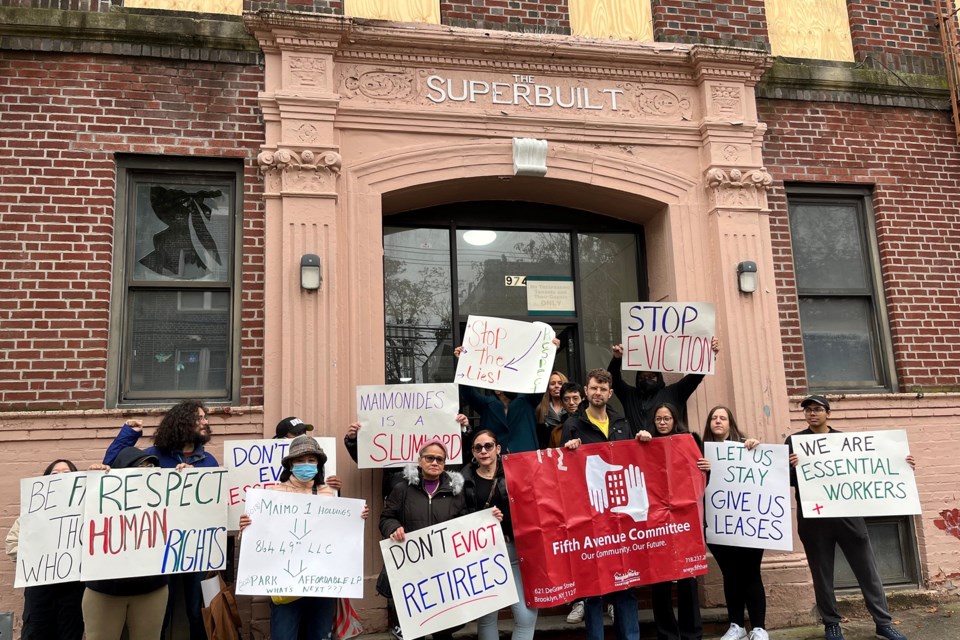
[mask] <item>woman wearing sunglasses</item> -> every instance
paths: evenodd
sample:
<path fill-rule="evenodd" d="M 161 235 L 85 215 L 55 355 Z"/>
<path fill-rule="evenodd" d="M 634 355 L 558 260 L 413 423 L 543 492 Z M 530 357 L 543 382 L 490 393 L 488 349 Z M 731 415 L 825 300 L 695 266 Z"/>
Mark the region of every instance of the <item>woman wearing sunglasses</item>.
<path fill-rule="evenodd" d="M 473 512 L 494 508 L 494 516 L 501 514 L 501 525 L 507 545 L 515 583 L 518 591 L 519 601 L 511 607 L 514 624 L 512 640 L 530 640 L 534 637 L 538 611 L 525 606 L 519 565 L 514 544 L 509 502 L 505 478 L 500 459 L 501 447 L 492 430 L 484 429 L 475 434 L 472 446 L 473 460 L 462 469 L 467 510 Z M 485 615 L 478 619 L 477 640 L 496 640 L 499 636 L 497 611 Z"/>

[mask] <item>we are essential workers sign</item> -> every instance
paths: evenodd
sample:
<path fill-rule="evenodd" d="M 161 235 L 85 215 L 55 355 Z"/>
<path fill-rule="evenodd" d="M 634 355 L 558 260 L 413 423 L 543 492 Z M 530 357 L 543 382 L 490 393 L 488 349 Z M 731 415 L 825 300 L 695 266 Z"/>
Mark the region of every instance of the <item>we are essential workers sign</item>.
<path fill-rule="evenodd" d="M 675 373 L 692 373 L 710 375 L 714 374 L 714 354 L 710 344 L 715 334 L 715 305 L 706 303 L 621 302 L 621 326 L 623 350 L 622 369 L 627 370 L 652 371 Z"/>
<path fill-rule="evenodd" d="M 508 455 L 502 458 L 512 507 L 512 519 L 516 548 L 522 563 L 525 603 L 534 608 L 550 607 L 579 598 L 600 595 L 636 586 L 695 576 L 707 572 L 702 524 L 702 502 L 706 480 L 695 464 L 702 455 L 689 433 L 640 443 L 636 440 L 584 445 L 573 451 L 560 448 Z"/>
<path fill-rule="evenodd" d="M 362 426 L 357 435 L 358 468 L 374 468 L 398 466 L 416 462 L 418 453 L 424 442 L 436 438 L 443 442 L 448 453 L 448 464 L 460 464 L 463 448 L 461 426 L 455 421 L 459 410 L 458 384 L 411 384 L 358 386 L 356 390 L 358 423 Z"/>
<path fill-rule="evenodd" d="M 76 472 L 21 479 L 20 529 L 14 586 L 18 588 L 79 580 L 83 546 L 83 504 L 87 480 L 87 472 Z"/>
<path fill-rule="evenodd" d="M 460 384 L 503 391 L 522 393 L 542 393 L 546 390 L 556 353 L 556 348 L 552 341 L 556 336 L 550 325 L 538 322 L 530 323 L 491 317 L 470 315 L 468 318 L 462 344 L 463 352 L 458 360 L 455 381 Z"/>
<path fill-rule="evenodd" d="M 760 445 L 749 451 L 741 442 L 705 442 L 705 456 L 711 463 L 711 472 L 706 491 L 706 542 L 732 546 L 793 551 L 792 514 L 790 496 L 788 450 L 786 445 Z"/>
<path fill-rule="evenodd" d="M 472 621 L 485 614 L 515 604 L 519 598 L 506 545 L 500 524 L 489 509 L 414 531 L 405 532 L 405 541 L 400 543 L 385 538 L 380 545 L 404 640 L 410 640 Z"/>
<path fill-rule="evenodd" d="M 239 518 L 244 512 L 247 492 L 251 489 L 269 487 L 280 482 L 279 477 L 282 471 L 282 459 L 285 455 L 292 439 L 278 438 L 279 439 L 227 440 L 224 444 L 224 465 L 228 471 L 227 478 L 226 498 L 228 505 L 228 525 L 231 530 L 239 530 Z M 324 467 L 324 478 L 337 473 L 337 438 L 324 436 L 314 438 L 327 457 Z"/>
<path fill-rule="evenodd" d="M 226 564 L 227 540 L 226 468 L 189 468 L 182 471 L 154 468 L 117 469 L 99 474 L 89 472 L 84 503 L 85 539 L 81 575 L 83 581 L 191 572 L 205 572 L 223 569 Z"/>
<path fill-rule="evenodd" d="M 805 518 L 826 518 L 831 517 L 905 515 L 921 513 L 914 471 L 906 461 L 909 449 L 906 431 L 902 430 L 864 432 L 792 435 L 793 453 L 798 455 L 796 470 L 802 513 Z"/>

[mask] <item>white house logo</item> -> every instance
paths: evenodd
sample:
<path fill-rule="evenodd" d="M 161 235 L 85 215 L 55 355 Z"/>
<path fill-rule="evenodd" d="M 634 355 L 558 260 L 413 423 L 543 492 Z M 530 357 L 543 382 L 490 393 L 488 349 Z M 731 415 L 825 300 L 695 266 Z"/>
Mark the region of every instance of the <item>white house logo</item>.
<path fill-rule="evenodd" d="M 626 513 L 636 522 L 646 521 L 648 516 L 649 502 L 645 485 L 644 475 L 638 466 L 631 464 L 625 469 L 620 465 L 611 465 L 598 455 L 589 455 L 586 460 L 585 474 L 590 503 L 596 512 L 603 514 L 608 510 L 612 513 Z"/>
<path fill-rule="evenodd" d="M 615 585 L 618 585 L 634 581 L 639 578 L 640 574 L 638 571 L 632 569 L 622 573 L 618 572 L 614 574 L 614 581 Z"/>

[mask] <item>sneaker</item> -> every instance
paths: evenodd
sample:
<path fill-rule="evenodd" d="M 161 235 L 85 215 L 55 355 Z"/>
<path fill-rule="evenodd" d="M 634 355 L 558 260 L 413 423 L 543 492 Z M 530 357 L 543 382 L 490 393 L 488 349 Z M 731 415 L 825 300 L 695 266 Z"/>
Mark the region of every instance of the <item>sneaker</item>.
<path fill-rule="evenodd" d="M 584 602 L 581 600 L 573 603 L 570 613 L 566 616 L 566 622 L 570 624 L 578 624 L 584 621 Z"/>
<path fill-rule="evenodd" d="M 735 623 L 731 623 L 727 632 L 722 636 L 720 640 L 744 640 L 748 637 L 745 629 Z M 753 638 L 749 639 L 753 640 Z"/>
<path fill-rule="evenodd" d="M 844 640 L 844 638 L 841 627 L 838 623 L 833 623 L 825 625 L 824 640 Z"/>
<path fill-rule="evenodd" d="M 611 604 L 608 604 L 606 612 L 612 623 L 614 620 L 614 606 Z"/>
<path fill-rule="evenodd" d="M 397 640 L 403 640 L 403 637 L 401 627 L 398 625 L 391 628 L 390 632 L 393 637 Z"/>
<path fill-rule="evenodd" d="M 749 634 L 749 640 L 769 640 L 769 637 L 766 631 L 762 628 L 753 628 Z"/>
<path fill-rule="evenodd" d="M 878 626 L 875 633 L 876 637 L 885 640 L 907 640 L 906 636 L 899 631 L 892 625 Z"/>

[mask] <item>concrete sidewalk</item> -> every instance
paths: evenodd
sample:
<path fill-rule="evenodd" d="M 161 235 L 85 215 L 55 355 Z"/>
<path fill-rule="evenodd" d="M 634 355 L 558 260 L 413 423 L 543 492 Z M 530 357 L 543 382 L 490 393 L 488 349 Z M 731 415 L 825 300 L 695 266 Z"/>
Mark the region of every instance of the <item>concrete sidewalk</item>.
<path fill-rule="evenodd" d="M 889 593 L 889 601 L 896 628 L 910 640 L 960 640 L 960 598 L 948 599 L 937 593 L 918 591 Z M 841 625 L 846 640 L 866 640 L 875 638 L 873 621 L 866 612 L 859 596 L 840 597 L 840 609 L 845 617 Z M 564 615 L 540 616 L 537 623 L 536 638 L 567 639 L 582 639 L 585 634 L 584 624 L 567 624 Z M 824 630 L 821 624 L 767 630 L 772 640 L 822 640 Z M 704 625 L 703 640 L 718 640 L 727 629 L 726 612 L 721 609 L 703 609 L 702 614 Z M 652 616 L 649 610 L 640 610 L 641 640 L 655 639 Z M 455 638 L 466 640 L 476 637 L 476 624 L 470 623 L 456 633 Z M 500 639 L 509 640 L 513 620 L 501 619 L 500 624 Z M 388 632 L 361 635 L 358 640 L 395 640 Z M 606 640 L 616 640 L 609 620 L 605 616 L 607 627 Z"/>

